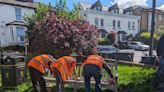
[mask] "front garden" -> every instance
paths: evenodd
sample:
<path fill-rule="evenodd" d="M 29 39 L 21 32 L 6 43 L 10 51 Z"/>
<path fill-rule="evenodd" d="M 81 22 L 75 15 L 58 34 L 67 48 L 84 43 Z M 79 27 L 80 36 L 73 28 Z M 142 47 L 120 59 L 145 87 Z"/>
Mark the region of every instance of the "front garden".
<path fill-rule="evenodd" d="M 27 25 L 27 36 L 29 44 L 28 49 L 28 54 L 31 53 L 35 53 L 35 55 L 38 55 L 42 53 L 49 53 L 53 55 L 56 58 L 72 53 L 72 51 L 78 50 L 81 47 L 90 46 L 95 47 L 98 43 L 99 30 L 94 26 L 89 24 L 88 22 L 82 19 L 79 15 L 78 7 L 75 6 L 75 9 L 71 11 L 70 12 L 66 6 L 66 1 L 60 0 L 60 1 L 55 7 L 55 8 L 51 7 L 51 4 L 48 8 L 46 5 L 40 4 L 39 3 L 39 7 L 36 11 L 36 14 L 35 14 L 31 16 L 26 16 L 25 21 L 26 19 Z M 122 92 L 156 92 L 157 90 L 153 86 L 153 80 L 155 76 L 156 69 L 152 68 L 145 68 L 141 67 L 133 66 L 118 65 L 118 81 L 119 91 Z M 20 85 L 15 89 L 11 89 L 5 90 L 1 88 L 3 87 L 0 88 L 0 92 L 33 92 L 32 87 L 32 85 L 30 81 L 29 74 L 26 82 Z M 66 85 L 67 92 L 72 92 L 73 88 L 68 85 L 67 87 Z M 78 92 L 84 92 L 84 88 L 80 88 L 82 89 L 78 89 Z M 103 88 L 103 92 L 111 92 L 108 90 Z M 0 74 L 0 83 L 2 83 L 2 79 Z"/>
<path fill-rule="evenodd" d="M 153 87 L 153 82 L 155 75 L 156 69 L 152 68 L 145 68 L 136 66 L 132 66 L 118 65 L 118 79 L 119 91 L 122 92 L 157 92 L 157 89 Z M 33 92 L 32 89 L 32 85 L 30 81 L 29 76 L 27 82 L 24 83 L 20 85 L 16 88 L 16 92 Z M 69 86 L 66 86 L 67 92 L 72 92 L 73 90 L 73 88 Z M 0 92 L 12 92 L 14 91 L 10 89 L 8 90 L 4 90 L 1 88 L 0 87 Z M 82 89 L 78 89 L 78 92 L 84 92 L 84 88 L 80 88 Z M 109 90 L 103 88 L 103 92 L 109 92 Z M 1 81 L 1 77 L 0 80 Z M 3 82 L 0 82 L 1 83 Z"/>

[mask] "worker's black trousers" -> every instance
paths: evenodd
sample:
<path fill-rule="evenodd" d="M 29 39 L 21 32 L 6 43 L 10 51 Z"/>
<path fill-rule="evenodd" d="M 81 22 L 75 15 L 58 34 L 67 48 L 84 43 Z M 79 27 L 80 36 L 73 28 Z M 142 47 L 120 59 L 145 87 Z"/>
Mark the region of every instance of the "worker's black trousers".
<path fill-rule="evenodd" d="M 39 71 L 34 68 L 30 67 L 29 69 L 30 71 L 30 75 L 33 86 L 35 92 L 48 92 L 46 88 L 46 84 L 44 78 L 42 76 L 43 74 Z M 39 90 L 38 88 L 39 86 Z M 39 85 L 38 86 L 38 84 L 39 84 Z"/>
<path fill-rule="evenodd" d="M 54 69 L 54 71 L 56 79 L 56 92 L 65 92 L 64 87 L 64 83 L 61 76 L 60 72 L 56 69 Z"/>
<path fill-rule="evenodd" d="M 91 77 L 94 77 L 96 83 L 95 86 L 95 91 L 93 92 L 101 92 L 101 85 L 100 80 L 101 82 L 102 73 L 101 69 L 97 66 L 92 64 L 87 64 L 89 65 L 85 65 L 83 69 L 84 80 L 85 84 L 85 92 L 90 92 L 90 85 Z"/>

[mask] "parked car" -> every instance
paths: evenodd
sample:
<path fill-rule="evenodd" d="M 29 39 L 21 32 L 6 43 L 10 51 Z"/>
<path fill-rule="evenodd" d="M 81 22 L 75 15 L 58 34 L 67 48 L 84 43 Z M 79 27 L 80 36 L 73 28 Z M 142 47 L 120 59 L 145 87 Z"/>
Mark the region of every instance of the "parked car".
<path fill-rule="evenodd" d="M 118 51 L 119 49 L 116 48 L 112 46 L 102 45 L 98 45 L 97 48 L 98 53 L 106 53 L 111 54 Z"/>
<path fill-rule="evenodd" d="M 127 41 L 123 41 L 122 43 L 122 41 L 118 41 L 119 49 L 129 49 L 128 42 Z"/>
<path fill-rule="evenodd" d="M 132 42 L 128 42 L 128 46 L 130 49 L 141 50 L 141 51 L 144 50 L 149 50 L 150 47 L 149 46 L 144 44 L 145 43 L 134 41 L 130 41 Z"/>
<path fill-rule="evenodd" d="M 115 59 L 118 60 L 133 61 L 134 54 L 134 50 L 128 49 L 118 49 L 112 46 L 110 46 L 104 45 L 106 46 L 102 45 L 98 45 L 97 48 L 99 54 L 105 58 Z"/>

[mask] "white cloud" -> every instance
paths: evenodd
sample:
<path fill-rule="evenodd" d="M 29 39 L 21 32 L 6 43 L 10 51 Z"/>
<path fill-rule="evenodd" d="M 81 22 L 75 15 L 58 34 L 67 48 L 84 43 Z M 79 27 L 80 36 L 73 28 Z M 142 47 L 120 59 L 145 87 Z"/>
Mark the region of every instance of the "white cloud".
<path fill-rule="evenodd" d="M 120 8 L 125 8 L 136 5 L 144 6 L 148 6 L 147 1 L 148 0 L 113 0 L 115 1 L 113 2 L 118 4 Z"/>
<path fill-rule="evenodd" d="M 159 7 L 157 7 L 157 9 L 164 10 L 164 4 L 163 4 Z"/>

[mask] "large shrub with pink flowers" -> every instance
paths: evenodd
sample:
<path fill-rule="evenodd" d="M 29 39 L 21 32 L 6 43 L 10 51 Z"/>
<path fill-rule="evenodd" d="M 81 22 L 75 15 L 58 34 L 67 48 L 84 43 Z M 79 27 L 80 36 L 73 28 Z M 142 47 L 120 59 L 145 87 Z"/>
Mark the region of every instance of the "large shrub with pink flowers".
<path fill-rule="evenodd" d="M 28 51 L 31 53 L 50 53 L 57 57 L 62 55 L 71 53 L 72 51 L 84 46 L 96 46 L 97 44 L 98 34 L 99 34 L 98 30 L 95 26 L 88 24 L 90 23 L 86 21 L 81 18 L 76 16 L 76 19 L 70 19 L 70 17 L 59 15 L 58 11 L 52 11 L 50 8 L 50 11 L 43 13 L 43 17 L 45 17 L 40 21 L 36 21 L 32 27 L 32 28 L 29 27 L 27 32 L 27 36 L 29 40 L 29 44 Z M 69 13 L 72 14 L 74 13 Z M 75 13 L 77 13 L 76 11 Z"/>

